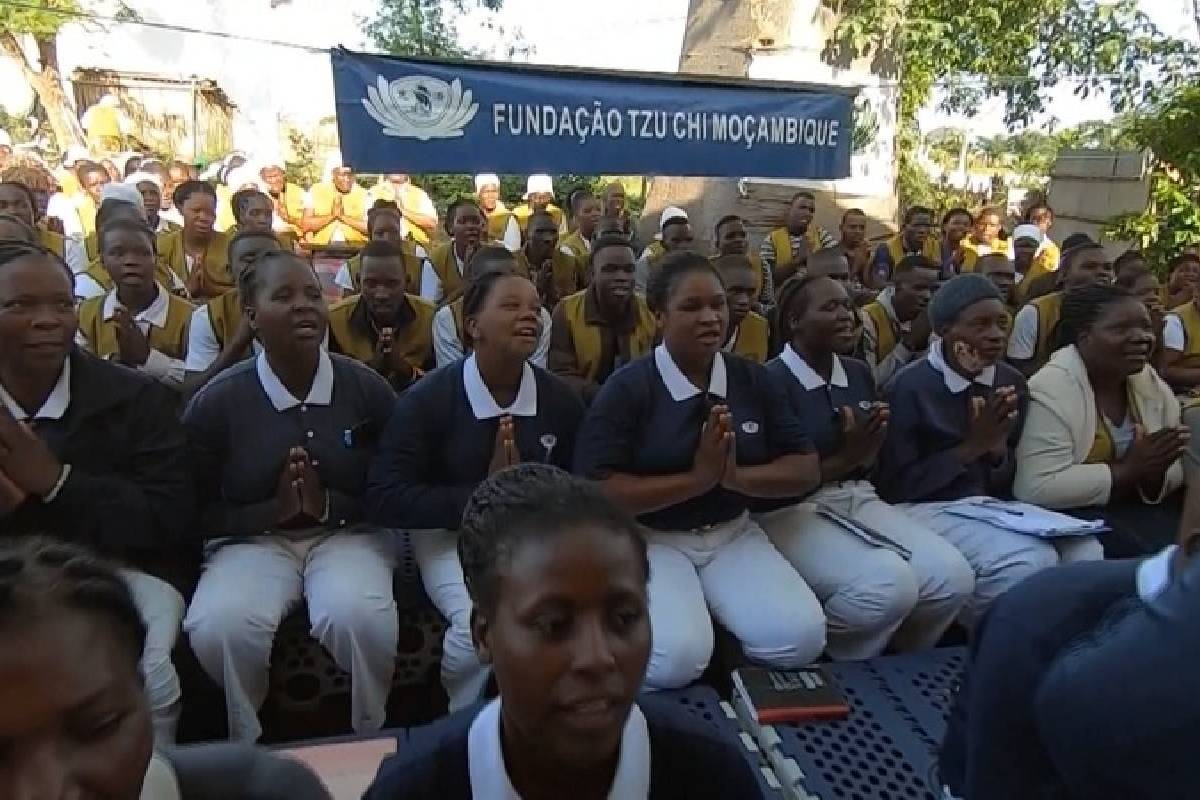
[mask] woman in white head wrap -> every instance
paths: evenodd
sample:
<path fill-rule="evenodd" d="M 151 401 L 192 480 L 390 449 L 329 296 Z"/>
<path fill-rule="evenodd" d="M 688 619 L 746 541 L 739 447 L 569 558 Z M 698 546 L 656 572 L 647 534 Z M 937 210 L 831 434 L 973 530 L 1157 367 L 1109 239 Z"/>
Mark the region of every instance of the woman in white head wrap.
<path fill-rule="evenodd" d="M 162 193 L 162 182 L 159 176 L 153 172 L 137 171 L 126 178 L 124 183 L 137 189 L 142 198 L 148 224 L 157 233 L 162 233 L 171 229 L 173 224 L 161 217 Z"/>
<path fill-rule="evenodd" d="M 493 173 L 483 173 L 475 176 L 474 180 L 477 200 L 487 219 L 488 239 L 502 242 L 508 249 L 514 252 L 521 248 L 521 229 L 513 214 L 500 198 L 500 177 Z"/>
<path fill-rule="evenodd" d="M 551 176 L 544 174 L 535 174 L 528 177 L 524 203 L 516 207 L 513 212 L 524 235 L 529 219 L 535 211 L 544 211 L 550 215 L 558 225 L 560 232 L 566 233 L 565 216 L 560 208 L 554 205 L 553 182 Z"/>

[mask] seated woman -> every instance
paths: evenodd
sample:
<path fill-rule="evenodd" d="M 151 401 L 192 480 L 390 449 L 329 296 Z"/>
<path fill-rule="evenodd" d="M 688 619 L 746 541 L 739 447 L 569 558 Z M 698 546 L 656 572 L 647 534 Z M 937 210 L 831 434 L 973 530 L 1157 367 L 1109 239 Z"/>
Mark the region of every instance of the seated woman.
<path fill-rule="evenodd" d="M 1058 330 L 1060 348 L 1030 382 L 1031 406 L 1018 448 L 1014 493 L 1018 499 L 1055 509 L 1096 509 L 1114 530 L 1106 538 L 1108 555 L 1123 556 L 1144 555 L 1169 543 L 1179 511 L 1178 503 L 1153 510 L 1184 483 L 1180 458 L 1188 447 L 1188 429 L 1181 425 L 1179 403 L 1167 385 L 1148 363 L 1157 339 L 1143 301 L 1123 288 L 1094 284 L 1065 293 Z M 1165 532 L 1163 541 L 1153 538 Z"/>
<path fill-rule="evenodd" d="M 94 235 L 98 254 L 90 261 L 86 270 L 75 276 L 75 294 L 81 300 L 103 296 L 114 289 L 115 283 L 113 278 L 105 267 L 100 253 L 99 232 L 102 228 L 117 222 L 123 222 L 146 226 L 147 222 L 139 200 L 137 204 L 118 199 L 106 199 L 101 204 L 96 216 L 97 231 Z M 165 263 L 156 263 L 155 279 L 170 292 L 181 295 L 185 294 L 183 277 L 173 272 Z"/>
<path fill-rule="evenodd" d="M 449 206 L 444 227 L 451 240 L 434 248 L 428 261 L 424 263 L 420 284 L 420 295 L 435 305 L 446 305 L 463 295 L 467 281 L 466 267 L 475 251 L 479 249 L 485 224 L 482 212 L 472 199 L 460 199 Z"/>
<path fill-rule="evenodd" d="M 646 544 L 635 521 L 609 501 L 593 486 L 548 465 L 526 464 L 499 472 L 476 489 L 466 509 L 458 548 L 473 610 L 472 633 L 480 658 L 494 668 L 500 697 L 438 723 L 439 736 L 384 763 L 366 800 L 465 800 L 472 797 L 537 798 L 754 798 L 761 793 L 748 764 L 734 746 L 717 740 L 671 702 L 638 696 L 651 647 Z"/>
<path fill-rule="evenodd" d="M 416 295 L 420 291 L 423 269 L 428 257 L 426 250 L 412 239 L 404 237 L 405 221 L 404 216 L 394 202 L 379 200 L 367 213 L 367 224 L 370 241 L 381 241 L 391 243 L 400 249 L 403 260 L 407 291 Z M 343 296 L 360 292 L 362 287 L 361 278 L 363 251 L 359 252 L 340 267 L 333 281 L 343 290 Z"/>
<path fill-rule="evenodd" d="M 760 501 L 804 496 L 819 483 L 819 461 L 785 397 L 762 365 L 721 352 L 730 316 L 720 275 L 706 257 L 686 251 L 667 255 L 651 278 L 649 303 L 655 311 L 663 341 L 652 353 L 611 376 L 594 400 L 580 434 L 575 463 L 578 474 L 602 482 L 605 492 L 649 529 L 651 615 L 654 639 L 646 681 L 653 688 L 676 688 L 692 682 L 705 670 L 712 653 L 714 638 L 709 610 L 739 640 L 750 659 L 777 667 L 792 668 L 811 663 L 825 648 L 825 617 L 814 593 L 749 514 Z"/>
<path fill-rule="evenodd" d="M 352 726 L 361 733 L 381 728 L 394 669 L 398 629 L 392 585 L 394 547 L 388 534 L 363 525 L 361 499 L 375 443 L 391 414 L 395 394 L 375 372 L 353 360 L 326 353 L 322 346 L 328 320 L 320 283 L 309 264 L 293 254 L 275 250 L 242 272 L 239 290 L 262 353 L 219 374 L 192 398 L 185 412 L 201 506 L 201 536 L 206 540 L 205 567 L 184 624 L 197 658 L 211 678 L 225 689 L 230 738 L 252 742 L 262 734 L 257 712 L 268 692 L 267 666 L 276 629 L 286 615 L 307 600 L 312 635 L 326 647 L 340 667 L 351 674 Z"/>
<path fill-rule="evenodd" d="M 324 800 L 329 797 L 317 778 L 296 762 L 260 751 L 223 745 L 192 746 L 181 750 L 152 750 L 152 723 L 139 661 L 149 637 L 135 593 L 123 578 L 122 571 L 76 545 L 35 538 L 0 545 L 0 621 L 4 644 L 0 649 L 0 730 L 4 731 L 5 747 L 0 754 L 0 796 L 7 798 L 101 797 L 116 800 L 187 798 L 191 800 L 222 800 L 233 797 L 287 800 Z"/>
<path fill-rule="evenodd" d="M 159 235 L 158 256 L 160 261 L 178 275 L 184 276 L 187 294 L 193 302 L 201 303 L 236 287 L 226 259 L 230 235 L 214 230 L 217 198 L 212 186 L 202 181 L 191 180 L 178 185 L 173 192 L 174 206 L 182 216 L 183 228 Z"/>
<path fill-rule="evenodd" d="M 888 394 L 890 413 L 887 437 L 879 456 L 875 482 L 880 496 L 889 503 L 901 504 L 910 517 L 956 546 L 975 571 L 975 592 L 959 617 L 965 625 L 972 627 L 995 599 L 1026 576 L 1062 561 L 1101 558 L 1101 548 L 1093 537 L 1047 541 L 955 515 L 946 508 L 963 499 L 1009 496 L 1015 463 L 1014 451 L 1023 427 L 1027 398 L 1026 382 L 1015 369 L 1002 362 L 1008 317 L 998 291 L 987 277 L 974 273 L 955 277 L 940 288 L 930 305 L 930 319 L 939 338 L 932 343 L 927 356 L 898 373 Z"/>
<path fill-rule="evenodd" d="M 89 350 L 102 358 L 113 360 L 150 375 L 176 391 L 182 388 L 189 330 L 194 307 L 188 302 L 170 293 L 156 281 L 156 236 L 144 223 L 118 220 L 99 229 L 99 245 L 104 268 L 116 285 L 108 294 L 83 301 L 78 308 L 80 340 Z"/>
<path fill-rule="evenodd" d="M 575 393 L 562 381 L 528 362 L 540 336 L 541 303 L 535 287 L 527 278 L 490 271 L 469 284 L 463 300 L 465 325 L 474 346 L 471 356 L 428 375 L 401 396 L 371 468 L 366 502 L 369 520 L 381 526 L 411 530 L 414 551 L 429 598 L 449 622 L 443 647 L 442 680 L 454 710 L 478 701 L 488 676 L 471 645 L 470 604 L 456 548 L 463 511 L 474 487 L 491 474 L 513 464 L 529 460 L 569 467 L 583 406 Z"/>
<path fill-rule="evenodd" d="M 841 357 L 854 348 L 854 307 L 844 288 L 834 279 L 810 277 L 788 281 L 780 292 L 778 309 L 782 336 L 789 342 L 767 368 L 785 389 L 793 411 L 820 453 L 821 487 L 791 512 L 789 527 L 803 532 L 801 536 L 785 537 L 776 544 L 823 601 L 830 628 L 828 650 L 836 658 L 860 659 L 878 656 L 891 643 L 898 650 L 934 647 L 974 591 L 974 572 L 960 553 L 950 544 L 878 498 L 869 478 L 887 431 L 889 410 L 879 399 L 869 366 L 859 360 Z M 839 522 L 822 515 L 827 510 L 887 537 L 875 548 L 847 532 Z M 878 590 L 874 595 L 864 592 L 864 574 Z M 768 534 L 780 526 L 763 522 Z"/>
<path fill-rule="evenodd" d="M 230 238 L 241 232 L 263 233 L 274 236 L 284 250 L 295 251 L 297 246 L 297 235 L 290 229 L 277 231 L 273 229 L 275 205 L 268 194 L 253 188 L 246 188 L 235 191 L 229 200 L 235 225 L 226 232 Z"/>
<path fill-rule="evenodd" d="M 723 347 L 725 351 L 761 364 L 766 362 L 770 341 L 770 327 L 766 318 L 754 310 L 762 274 L 756 269 L 747 256 L 723 255 L 713 261 L 725 287 L 730 318 L 728 338 Z"/>
<path fill-rule="evenodd" d="M 105 362 L 72 345 L 78 332 L 70 270 L 61 259 L 36 245 L 0 241 L 0 541 L 46 531 L 63 540 L 85 544 L 128 565 L 122 573 L 149 628 L 141 667 L 159 742 L 172 742 L 181 705 L 180 684 L 170 658 L 183 612 L 183 598 L 165 577 L 182 586 L 195 564 L 185 544 L 192 520 L 193 503 L 184 432 L 177 419 L 175 396 L 148 376 Z"/>

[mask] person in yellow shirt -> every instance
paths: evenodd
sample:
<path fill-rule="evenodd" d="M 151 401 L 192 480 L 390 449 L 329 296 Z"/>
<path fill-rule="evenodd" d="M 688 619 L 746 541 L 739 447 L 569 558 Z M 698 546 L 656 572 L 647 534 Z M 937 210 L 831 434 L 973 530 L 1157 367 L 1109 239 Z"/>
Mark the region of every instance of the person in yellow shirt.
<path fill-rule="evenodd" d="M 111 179 L 106 169 L 96 162 L 86 161 L 77 166 L 76 173 L 81 190 L 74 198 L 74 204 L 79 224 L 79 228 L 84 236 L 95 233 L 95 219 L 104 186 L 110 183 Z"/>
<path fill-rule="evenodd" d="M 867 215 L 861 208 L 852 208 L 845 211 L 839 227 L 839 245 L 846 257 L 851 277 L 862 286 L 868 285 L 872 250 L 871 245 L 867 237 Z"/>
<path fill-rule="evenodd" d="M 554 196 L 553 181 L 550 175 L 543 174 L 537 174 L 528 176 L 524 203 L 512 210 L 523 235 L 527 235 L 527 229 L 530 218 L 535 212 L 543 211 L 551 215 L 561 233 L 565 230 L 565 218 L 562 210 L 553 204 Z"/>
<path fill-rule="evenodd" d="M 266 193 L 254 188 L 242 188 L 235 192 L 229 201 L 233 212 L 234 225 L 226 232 L 230 238 L 242 231 L 273 234 L 283 249 L 294 253 L 297 246 L 297 238 L 289 231 L 272 231 L 274 204 Z"/>
<path fill-rule="evenodd" d="M 185 276 L 187 293 L 193 302 L 201 303 L 235 287 L 234 280 L 229 268 L 227 256 L 229 236 L 214 230 L 216 214 L 216 193 L 212 186 L 202 181 L 187 181 L 176 188 L 173 199 L 175 207 L 182 213 L 183 227 L 179 230 L 160 235 L 158 242 L 158 259 L 176 273 Z"/>
<path fill-rule="evenodd" d="M 580 286 L 587 286 L 591 273 L 590 262 L 591 244 L 596 235 L 596 230 L 601 214 L 601 201 L 587 188 L 573 192 L 570 201 L 575 230 L 560 240 L 559 248 L 576 259 Z"/>
<path fill-rule="evenodd" d="M 1004 243 L 999 237 L 1002 227 L 1002 215 L 1000 209 L 993 207 L 985 207 L 977 213 L 971 233 L 961 242 L 962 257 L 960 271 L 964 273 L 974 272 L 979 258 L 994 252 L 1000 252 L 1006 249 Z"/>
<path fill-rule="evenodd" d="M 399 249 L 404 263 L 406 279 L 406 287 L 419 288 L 428 254 L 425 248 L 412 239 L 403 236 L 404 220 L 398 207 L 389 201 L 379 200 L 368 212 L 369 242 L 382 241 L 391 243 Z M 361 250 L 340 267 L 333 282 L 343 290 L 343 297 L 361 291 L 361 274 L 363 254 Z"/>
<path fill-rule="evenodd" d="M 368 234 L 366 216 L 372 201 L 367 190 L 356 183 L 354 171 L 350 167 L 343 165 L 339 157 L 330 157 L 327 167 L 328 181 L 313 185 L 302 223 L 302 228 L 313 244 L 320 245 L 343 243 L 352 245 L 366 243 Z"/>
<path fill-rule="evenodd" d="M 38 227 L 36 221 L 36 202 L 33 192 L 26 184 L 13 179 L 13 171 L 9 170 L 4 172 L 4 180 L 0 181 L 0 213 L 13 216 L 35 231 L 37 238 L 36 242 L 65 260 L 66 256 L 66 241 L 59 233 Z"/>
<path fill-rule="evenodd" d="M 94 152 L 100 154 L 112 154 L 122 150 L 125 137 L 129 132 L 130 125 L 120 106 L 119 99 L 112 94 L 107 94 L 95 104 L 87 109 L 81 117 L 81 125 L 86 133 L 89 147 Z"/>
<path fill-rule="evenodd" d="M 725 255 L 717 258 L 714 263 L 724 285 L 729 314 L 728 335 L 722 350 L 761 364 L 766 362 L 769 348 L 770 328 L 766 318 L 752 310 L 761 277 L 759 269 L 754 266 L 746 255 Z"/>
<path fill-rule="evenodd" d="M 500 177 L 493 173 L 483 173 L 475 176 L 474 180 L 477 203 L 487 218 L 487 235 L 490 240 L 501 242 L 514 253 L 521 248 L 521 228 L 512 212 L 500 198 Z"/>
<path fill-rule="evenodd" d="M 871 281 L 866 287 L 875 290 L 885 289 L 892 282 L 893 272 L 904 258 L 919 255 L 936 264 L 940 275 L 943 263 L 940 240 L 934 235 L 934 212 L 925 206 L 912 206 L 905 212 L 900 232 L 876 248 L 869 276 Z M 883 382 L 877 381 L 881 387 Z"/>
<path fill-rule="evenodd" d="M 436 308 L 424 299 L 406 292 L 406 270 L 400 248 L 391 241 L 374 240 L 362 250 L 361 293 L 346 298 L 329 307 L 330 349 L 366 364 L 380 374 L 397 392 L 405 389 L 434 366 L 432 327 Z"/>
<path fill-rule="evenodd" d="M 268 195 L 271 199 L 274 207 L 273 228 L 276 232 L 290 231 L 294 236 L 299 237 L 305 209 L 305 193 L 301 186 L 288 182 L 281 160 L 276 159 L 261 168 L 260 175 Z"/>
<path fill-rule="evenodd" d="M 369 191 L 373 201 L 387 201 L 395 204 L 403 217 L 403 235 L 414 240 L 423 245 L 428 245 L 436 233 L 438 222 L 436 207 L 427 193 L 412 182 L 409 174 L 387 174 Z"/>
<path fill-rule="evenodd" d="M 244 190 L 261 191 L 264 187 L 258 170 L 244 164 L 226 170 L 224 182 L 216 187 L 218 202 L 218 208 L 217 219 L 214 226 L 217 231 L 222 232 L 230 231 L 237 225 L 236 212 L 234 208 L 233 196 Z"/>
<path fill-rule="evenodd" d="M 813 222 L 816 211 L 816 197 L 811 191 L 803 190 L 793 194 L 783 226 L 776 228 L 764 239 L 760 251 L 761 260 L 771 270 L 774 285 L 780 285 L 807 264 L 808 256 L 818 250 L 833 246 L 837 243 L 832 235 Z"/>
<path fill-rule="evenodd" d="M 941 263 L 941 280 L 947 280 L 964 271 L 963 266 L 966 254 L 963 248 L 964 241 L 975 224 L 974 216 L 966 209 L 959 207 L 950 209 L 942 218 L 940 249 L 942 258 Z"/>
<path fill-rule="evenodd" d="M 518 271 L 528 275 L 538 289 L 546 310 L 553 309 L 562 298 L 574 293 L 582 288 L 578 270 L 578 262 L 569 250 L 565 252 L 558 247 L 559 233 L 557 224 L 548 212 L 536 212 L 529 218 L 525 247 L 517 253 Z"/>
<path fill-rule="evenodd" d="M 757 311 L 766 313 L 774 305 L 775 293 L 772 272 L 761 259 L 761 255 L 750 252 L 748 235 L 743 218 L 736 215 L 727 215 L 719 220 L 715 227 L 715 238 L 718 250 L 717 256 L 742 256 L 747 259 L 756 275 L 755 289 L 752 300 L 752 307 Z"/>

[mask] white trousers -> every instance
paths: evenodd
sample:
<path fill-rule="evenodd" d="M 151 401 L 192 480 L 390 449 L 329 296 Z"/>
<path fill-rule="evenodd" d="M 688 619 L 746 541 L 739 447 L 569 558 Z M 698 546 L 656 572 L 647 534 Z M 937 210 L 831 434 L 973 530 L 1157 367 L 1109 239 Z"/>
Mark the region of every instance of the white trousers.
<path fill-rule="evenodd" d="M 994 600 L 1026 577 L 1046 568 L 1069 562 L 1103 559 L 1103 547 L 1094 536 L 1044 540 L 947 513 L 943 510 L 957 500 L 902 505 L 910 516 L 954 545 L 966 559 L 975 572 L 975 592 L 964 607 L 958 619 L 972 630 Z"/>
<path fill-rule="evenodd" d="M 411 531 L 410 539 L 426 593 L 431 601 L 449 623 L 444 635 L 441 678 L 449 699 L 449 710 L 453 712 L 477 702 L 483 694 L 490 672 L 479 660 L 473 644 L 470 627 L 472 602 L 467 591 L 457 549 L 458 533 L 449 529 Z"/>
<path fill-rule="evenodd" d="M 210 546 L 204 569 L 183 627 L 205 672 L 225 690 L 230 739 L 255 742 L 263 732 L 257 714 L 267 695 L 270 656 L 275 634 L 282 620 L 306 598 L 312 635 L 328 650 L 339 667 L 351 674 L 352 726 L 357 733 L 376 731 L 383 726 L 397 652 L 398 624 L 392 581 L 395 553 L 393 537 L 390 532 L 358 530 L 294 539 L 269 534 L 248 540 L 221 542 Z"/>
<path fill-rule="evenodd" d="M 675 689 L 689 684 L 700 676 L 711 658 L 714 642 L 710 613 L 739 640 L 746 655 L 758 663 L 781 668 L 796 668 L 813 662 L 825 648 L 825 619 L 814 592 L 773 546 L 758 525 L 746 515 L 703 532 L 647 532 L 650 568 L 649 605 L 653 642 L 646 680 L 649 689 Z"/>
<path fill-rule="evenodd" d="M 828 624 L 828 654 L 838 660 L 858 660 L 876 657 L 891 643 L 896 651 L 933 647 L 970 598 L 974 589 L 974 572 L 963 556 L 952 546 L 896 508 L 880 500 L 870 482 L 856 481 L 824 486 L 802 504 L 760 516 L 760 521 L 769 538 L 813 589 L 823 604 Z M 818 503 L 873 529 L 911 551 L 909 560 L 891 550 L 874 546 L 818 515 Z"/>
<path fill-rule="evenodd" d="M 184 599 L 177 590 L 168 583 L 150 575 L 133 570 L 123 569 L 119 572 L 130 590 L 147 630 L 146 640 L 140 664 L 151 712 L 156 747 L 166 747 L 174 744 L 182 703 L 180 682 L 172 660 L 172 652 L 177 640 L 184 611 Z"/>

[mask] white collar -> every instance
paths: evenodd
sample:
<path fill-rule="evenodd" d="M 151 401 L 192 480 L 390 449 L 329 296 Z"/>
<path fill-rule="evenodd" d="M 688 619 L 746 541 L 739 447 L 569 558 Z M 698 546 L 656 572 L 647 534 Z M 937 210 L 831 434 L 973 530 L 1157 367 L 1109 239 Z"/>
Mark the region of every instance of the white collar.
<path fill-rule="evenodd" d="M 660 344 L 654 350 L 655 364 L 664 383 L 675 402 L 682 402 L 701 394 L 701 390 L 694 386 L 678 367 L 664 345 Z M 715 356 L 710 378 L 708 393 L 717 395 L 723 398 L 727 397 L 727 373 L 722 353 L 718 352 Z"/>
<path fill-rule="evenodd" d="M 496 698 L 482 708 L 471 725 L 468 735 L 468 765 L 471 795 L 474 800 L 521 800 L 513 786 L 505 765 L 500 735 L 501 715 L 501 698 Z M 648 728 L 644 715 L 635 703 L 631 708 L 623 730 L 617 767 L 608 796 L 608 800 L 645 800 L 649 795 L 651 771 L 651 755 Z"/>
<path fill-rule="evenodd" d="M 156 283 L 156 296 L 148 307 L 134 316 L 133 322 L 144 322 L 161 329 L 166 327 L 169 309 L 169 302 L 167 294 L 161 285 Z M 103 317 L 105 321 L 112 321 L 118 301 L 115 287 L 105 298 L 103 306 Z"/>
<path fill-rule="evenodd" d="M 736 346 L 740 332 L 740 325 L 734 329 L 733 333 L 728 342 L 722 347 L 722 351 L 733 353 Z"/>
<path fill-rule="evenodd" d="M 261 385 L 276 410 L 282 412 L 301 405 L 331 405 L 334 377 L 331 359 L 323 347 L 320 351 L 317 369 L 307 397 L 302 401 L 294 397 L 289 390 L 285 387 L 269 365 L 265 350 L 256 357 L 256 370 Z"/>
<path fill-rule="evenodd" d="M 463 368 L 463 379 L 464 387 L 474 415 L 479 420 L 496 418 L 507 415 L 522 417 L 535 417 L 537 413 L 537 385 L 534 371 L 528 363 L 524 363 L 521 381 L 516 397 L 511 405 L 506 408 L 500 407 L 486 385 L 479 370 L 475 355 L 473 352 L 465 362 Z"/>
<path fill-rule="evenodd" d="M 1136 582 L 1137 592 L 1142 602 L 1149 602 L 1153 600 L 1165 590 L 1170 582 L 1172 565 L 1177 549 L 1177 545 L 1170 545 L 1157 554 L 1146 559 L 1139 566 L 1136 573 Z"/>
<path fill-rule="evenodd" d="M 959 394 L 966 390 L 972 382 L 991 387 L 995 384 L 996 366 L 992 365 L 987 367 L 971 381 L 966 379 L 946 363 L 943 351 L 943 339 L 931 340 L 927 356 L 928 364 L 942 374 L 945 385 L 952 394 Z"/>
<path fill-rule="evenodd" d="M 827 385 L 825 381 L 788 343 L 779 357 L 804 388 L 810 391 Z M 839 388 L 848 388 L 848 378 L 840 358 L 835 353 L 833 360 L 830 383 Z"/>
<path fill-rule="evenodd" d="M 60 420 L 65 414 L 70 403 L 71 395 L 70 384 L 71 364 L 69 355 L 64 364 L 55 385 L 39 410 L 32 415 L 32 420 Z M 14 418 L 18 421 L 25 421 L 30 419 L 30 415 L 20 406 L 6 389 L 0 383 L 0 400 Z"/>

